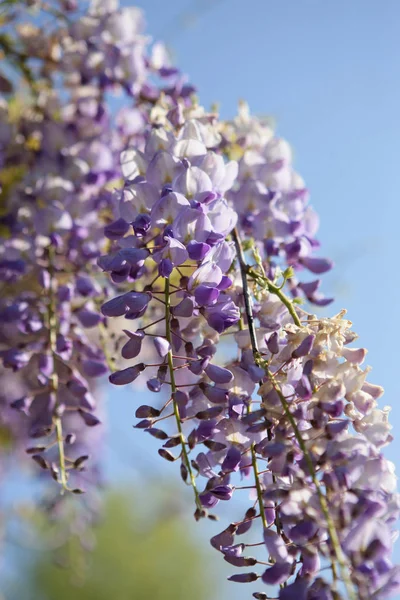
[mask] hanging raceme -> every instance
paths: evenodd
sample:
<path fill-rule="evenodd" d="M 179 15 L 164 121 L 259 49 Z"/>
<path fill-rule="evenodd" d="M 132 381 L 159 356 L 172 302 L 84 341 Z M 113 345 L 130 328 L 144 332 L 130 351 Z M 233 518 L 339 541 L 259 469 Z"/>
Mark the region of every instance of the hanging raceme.
<path fill-rule="evenodd" d="M 2 78 L 5 98 L 0 101 L 0 181 L 2 188 L 0 267 L 1 282 L 2 427 L 10 432 L 15 456 L 24 446 L 40 468 L 59 484 L 61 495 L 46 505 L 53 513 L 71 492 L 95 491 L 100 478 L 99 449 L 105 412 L 98 399 L 104 374 L 114 386 L 145 384 L 155 401 L 136 406 L 136 427 L 158 440 L 161 468 L 179 468 L 182 481 L 192 489 L 194 518 L 215 520 L 238 495 L 248 500 L 233 523 L 212 537 L 211 544 L 234 569 L 230 581 L 260 584 L 254 598 L 290 600 L 384 599 L 399 590 L 400 571 L 390 562 L 399 502 L 393 465 L 381 453 L 391 439 L 388 410 L 377 405 L 383 389 L 367 381 L 366 349 L 351 346 L 357 338 L 344 311 L 330 318 L 314 315 L 299 304 L 326 306 L 332 301 L 319 293 L 320 279 L 308 280 L 307 272 L 318 275 L 332 268 L 331 260 L 316 256 L 318 220 L 302 178 L 294 171 L 289 143 L 275 135 L 269 123 L 252 115 L 243 101 L 234 120 L 223 121 L 200 105 L 193 88 L 169 62 L 164 48 L 143 36 L 143 15 L 138 8 L 120 8 L 115 0 L 89 2 L 84 8 L 72 2 L 36 2 L 28 12 L 26 3 L 18 1 L 0 45 L 10 67 L 22 77 L 30 90 L 29 107 L 22 107 Z M 115 116 L 111 94 L 123 91 L 125 104 Z"/>

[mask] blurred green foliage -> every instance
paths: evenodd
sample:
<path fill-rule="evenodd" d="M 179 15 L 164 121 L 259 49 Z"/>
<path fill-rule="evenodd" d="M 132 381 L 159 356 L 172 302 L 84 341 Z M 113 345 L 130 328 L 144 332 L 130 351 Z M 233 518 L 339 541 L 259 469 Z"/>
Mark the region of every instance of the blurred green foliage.
<path fill-rule="evenodd" d="M 166 496 L 166 501 L 161 510 L 159 502 L 155 503 L 155 516 L 149 517 L 149 511 L 144 517 L 132 509 L 132 499 L 118 494 L 109 496 L 105 508 L 104 519 L 96 530 L 97 544 L 87 558 L 90 562 L 83 579 L 77 583 L 76 576 L 71 576 L 71 570 L 55 566 L 50 553 L 42 557 L 33 570 L 28 597 L 37 600 L 181 600 L 205 600 L 213 596 L 209 589 L 212 583 L 207 575 L 207 562 L 202 553 L 198 540 L 191 536 L 181 516 L 172 509 L 171 499 Z M 77 556 L 71 556 L 71 562 L 76 563 Z M 24 599 L 18 595 L 18 600 Z"/>

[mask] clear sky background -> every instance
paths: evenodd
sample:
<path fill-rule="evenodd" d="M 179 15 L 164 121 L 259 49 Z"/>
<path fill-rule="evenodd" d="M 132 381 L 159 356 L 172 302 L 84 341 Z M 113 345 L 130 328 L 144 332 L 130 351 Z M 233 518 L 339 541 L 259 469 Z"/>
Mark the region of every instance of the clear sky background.
<path fill-rule="evenodd" d="M 400 0 L 135 0 L 145 10 L 149 35 L 167 42 L 173 52 L 175 62 L 197 87 L 201 102 L 206 106 L 219 101 L 222 118 L 234 117 L 239 99 L 246 99 L 254 113 L 273 116 L 279 134 L 290 142 L 294 150 L 296 168 L 304 178 L 311 192 L 311 201 L 321 218 L 319 237 L 322 243 L 321 254 L 335 259 L 336 269 L 324 279 L 324 292 L 337 299 L 325 312 L 332 315 L 345 307 L 359 335 L 359 344 L 369 349 L 367 363 L 374 368 L 369 380 L 385 387 L 386 393 L 381 402 L 392 406 L 391 418 L 395 439 L 385 454 L 400 467 L 400 306 L 399 300 L 400 150 Z M 173 465 L 167 465 L 157 456 L 158 443 L 132 428 L 139 394 L 128 389 L 107 392 L 111 420 L 107 445 L 107 472 L 111 481 L 142 484 L 143 475 L 166 485 L 172 479 L 182 492 L 182 486 Z M 236 570 L 228 567 L 210 546 L 210 555 L 221 586 L 212 600 L 241 600 L 250 596 L 250 587 L 224 582 L 222 577 Z M 200 543 L 208 544 L 208 538 L 220 530 L 218 525 L 197 526 L 190 517 L 192 509 L 188 510 L 188 526 L 199 532 Z M 149 402 L 144 391 L 139 403 Z M 122 0 L 123 5 L 132 5 L 131 0 Z M 400 563 L 399 547 L 395 556 Z"/>
<path fill-rule="evenodd" d="M 386 393 L 381 402 L 392 406 L 391 418 L 395 439 L 385 454 L 400 466 L 400 311 L 399 298 L 400 150 L 400 0 L 141 0 L 136 3 L 145 10 L 149 34 L 167 42 L 173 52 L 175 62 L 197 87 L 201 102 L 206 106 L 219 101 L 222 118 L 234 117 L 239 99 L 246 99 L 254 113 L 273 116 L 279 134 L 290 142 L 294 150 L 296 168 L 304 178 L 311 192 L 311 201 L 321 218 L 319 237 L 322 243 L 321 254 L 335 259 L 336 269 L 324 279 L 324 291 L 337 299 L 325 312 L 331 315 L 346 307 L 359 337 L 359 345 L 368 348 L 367 363 L 374 368 L 369 380 L 385 387 Z M 116 461 L 123 453 L 127 478 L 142 460 L 145 470 L 167 480 L 169 473 L 160 474 L 156 446 L 150 449 L 142 434 L 131 430 L 134 408 L 131 393 L 124 391 L 109 397 L 112 416 L 110 470 L 116 475 Z M 242 599 L 251 595 L 243 586 L 225 583 L 217 598 Z M 216 566 L 226 572 L 221 561 L 214 555 Z M 396 557 L 400 563 L 400 552 L 397 548 Z"/>

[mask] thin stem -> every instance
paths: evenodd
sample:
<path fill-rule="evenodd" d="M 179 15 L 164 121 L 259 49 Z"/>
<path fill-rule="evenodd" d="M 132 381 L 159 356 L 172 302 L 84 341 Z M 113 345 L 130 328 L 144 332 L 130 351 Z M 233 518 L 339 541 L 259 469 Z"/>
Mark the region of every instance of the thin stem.
<path fill-rule="evenodd" d="M 269 368 L 264 366 L 267 375 L 279 398 L 285 413 L 293 429 L 297 441 L 306 461 L 311 477 L 317 493 L 322 512 L 325 518 L 335 558 L 340 567 L 341 577 L 350 600 L 356 600 L 356 592 L 349 576 L 347 563 L 341 547 L 339 538 L 329 511 L 329 507 L 316 473 L 313 462 L 294 417 L 291 413 L 286 399 Z M 250 274 L 257 283 L 260 278 L 267 286 L 268 290 L 278 296 L 291 315 L 295 324 L 301 327 L 301 322 L 290 299 L 265 276 L 252 271 L 246 264 L 238 233 L 236 228 L 233 232 L 233 237 L 237 251 L 241 273 L 249 330 L 255 357 L 259 355 L 254 326 L 250 294 L 246 275 Z M 331 567 L 334 580 L 338 580 L 335 562 L 331 557 Z"/>
<path fill-rule="evenodd" d="M 259 506 L 260 514 L 264 529 L 266 529 L 268 526 L 263 499 L 261 486 L 259 476 L 258 470 L 257 459 L 254 444 L 254 442 L 251 446 L 251 452 L 252 464 L 257 493 L 258 504 Z"/>
<path fill-rule="evenodd" d="M 55 410 L 57 411 L 58 401 L 58 376 L 55 365 L 57 354 L 57 332 L 58 326 L 57 322 L 56 309 L 55 281 L 54 276 L 54 264 L 55 253 L 54 248 L 50 245 L 49 254 L 49 273 L 50 277 L 49 288 L 48 318 L 49 336 L 49 343 L 50 351 L 53 363 L 53 371 L 50 378 L 51 389 L 55 396 L 56 402 Z M 57 415 L 53 417 L 53 421 L 55 428 L 59 456 L 60 468 L 60 482 L 63 490 L 68 490 L 63 434 L 61 417 Z"/>
<path fill-rule="evenodd" d="M 203 510 L 199 495 L 197 488 L 195 476 L 192 467 L 185 441 L 185 439 L 182 428 L 182 424 L 178 405 L 174 398 L 174 395 L 177 390 L 177 386 L 175 380 L 172 346 L 171 317 L 170 290 L 170 283 L 168 277 L 165 281 L 165 300 L 166 338 L 169 343 L 170 347 L 167 357 L 170 379 L 171 390 L 173 403 L 173 408 L 179 435 L 181 440 L 182 454 L 186 468 L 188 472 L 190 480 L 194 493 L 196 506 L 198 510 Z"/>
<path fill-rule="evenodd" d="M 165 420 L 174 416 L 174 413 L 169 413 L 171 414 L 165 415 L 163 416 L 153 420 L 153 423 L 157 423 L 163 420 Z"/>
<path fill-rule="evenodd" d="M 232 233 L 232 235 L 236 250 L 241 272 L 246 316 L 247 316 L 249 333 L 253 352 L 258 358 L 259 356 L 258 344 L 255 331 L 255 327 L 253 313 L 251 303 L 251 298 L 246 275 L 248 270 L 248 266 L 245 259 L 242 247 L 237 229 L 235 228 Z"/>
<path fill-rule="evenodd" d="M 248 327 L 254 359 L 257 363 L 260 356 L 256 334 L 250 294 L 246 274 L 246 263 L 242 247 L 237 229 L 235 228 L 232 234 L 239 262 L 242 279 L 244 301 L 246 314 L 248 323 Z M 251 456 L 255 482 L 256 486 L 259 509 L 264 529 L 268 526 L 262 494 L 262 490 L 259 477 L 254 442 L 251 446 Z M 278 533 L 281 531 L 278 514 L 275 511 L 276 517 L 275 521 Z M 251 404 L 248 409 L 251 410 Z"/>
<path fill-rule="evenodd" d="M 264 274 L 257 273 L 254 269 L 246 265 L 246 273 L 257 283 L 263 287 L 266 286 L 269 292 L 277 296 L 285 306 L 288 310 L 294 322 L 298 327 L 302 327 L 301 321 L 295 309 L 291 300 L 285 295 L 280 287 L 275 285 L 268 277 Z"/>
<path fill-rule="evenodd" d="M 161 303 L 164 304 L 165 304 L 165 301 L 153 295 L 154 296 L 152 296 L 154 300 L 156 300 Z M 160 293 L 162 293 L 161 291 Z M 153 293 L 154 295 L 154 292 Z"/>
<path fill-rule="evenodd" d="M 138 329 L 138 331 L 143 331 L 151 327 L 152 326 L 157 324 L 163 321 L 164 321 L 165 317 L 164 316 L 145 326 Z"/>
<path fill-rule="evenodd" d="M 262 542 L 256 543 L 245 544 L 245 547 L 253 547 L 264 546 L 265 544 L 265 543 L 263 540 Z"/>

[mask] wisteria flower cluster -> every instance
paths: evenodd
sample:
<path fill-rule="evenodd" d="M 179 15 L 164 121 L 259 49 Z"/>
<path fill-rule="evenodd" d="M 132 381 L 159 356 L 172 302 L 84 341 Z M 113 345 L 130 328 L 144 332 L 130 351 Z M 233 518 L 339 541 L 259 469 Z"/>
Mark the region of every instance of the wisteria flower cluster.
<path fill-rule="evenodd" d="M 363 366 L 367 350 L 352 346 L 357 337 L 344 311 L 330 318 L 312 314 L 312 305 L 325 306 L 331 301 L 319 292 L 320 280 L 301 280 L 304 270 L 318 276 L 331 268 L 331 260 L 316 256 L 318 217 L 309 204 L 306 185 L 293 168 L 289 144 L 275 135 L 269 123 L 252 116 L 243 102 L 235 119 L 226 123 L 203 108 L 157 44 L 149 54 L 139 9 L 121 9 L 111 1 L 91 3 L 85 15 L 69 19 L 39 45 L 26 24 L 14 53 L 25 73 L 27 48 L 43 62 L 33 101 L 26 115 L 12 118 L 10 102 L 0 104 L 0 140 L 3 195 L 6 199 L 0 266 L 5 291 L 1 301 L 1 355 L 3 366 L 2 424 L 17 438 L 36 440 L 27 453 L 61 485 L 62 492 L 81 492 L 98 478 L 98 465 L 89 466 L 88 447 L 100 439 L 84 431 L 100 431 L 96 379 L 107 374 L 112 385 L 143 384 L 156 400 L 136 406 L 136 426 L 159 441 L 158 454 L 167 462 L 178 463 L 182 481 L 192 488 L 195 519 L 217 519 L 239 494 L 248 500 L 248 506 L 228 527 L 212 536 L 211 544 L 235 570 L 230 581 L 260 584 L 253 598 L 291 600 L 381 599 L 393 597 L 400 589 L 400 571 L 391 558 L 400 504 L 393 465 L 381 451 L 392 440 L 387 408 L 378 405 L 383 389 L 367 380 L 369 369 Z M 131 103 L 113 120 L 108 109 L 108 92 L 123 89 Z M 72 2 L 56 10 L 76 14 Z M 309 310 L 300 307 L 301 297 L 309 302 Z M 60 80 L 66 97 L 56 87 Z"/>
<path fill-rule="evenodd" d="M 305 297 L 314 304 L 324 307 L 333 300 L 325 297 L 318 291 L 321 279 L 299 282 L 295 276 L 296 271 L 306 270 L 317 275 L 327 272 L 332 266 L 331 260 L 314 256 L 314 251 L 319 248 L 319 243 L 315 237 L 319 224 L 318 216 L 308 202 L 308 191 L 302 178 L 292 167 L 292 151 L 286 140 L 277 137 L 268 122 L 252 116 L 246 103 L 242 102 L 239 108 L 239 114 L 232 122 L 225 125 L 223 133 L 224 137 L 223 144 L 225 154 L 236 156 L 239 160 L 239 173 L 229 198 L 235 206 L 239 217 L 239 229 L 243 237 L 249 236 L 254 240 L 265 263 L 268 267 L 268 274 L 273 279 L 277 267 L 292 266 L 294 270 L 287 282 L 292 295 Z"/>
<path fill-rule="evenodd" d="M 107 348 L 112 342 L 105 338 L 103 320 L 99 308 L 111 288 L 96 264 L 107 241 L 103 229 L 113 204 L 112 190 L 122 176 L 118 157 L 129 139 L 141 145 L 149 108 L 161 93 L 166 97 L 183 89 L 179 74 L 168 66 L 167 56 L 160 45 L 148 52 L 149 39 L 142 34 L 143 18 L 140 10 L 120 9 L 114 4 L 92 2 L 84 14 L 77 13 L 72 3 L 64 13 L 66 22 L 51 12 L 64 7 L 37 4 L 26 23 L 26 6 L 22 5 L 7 25 L 7 32 L 0 39 L 3 51 L 12 57 L 33 91 L 26 106 L 18 97 L 0 100 L 0 159 L 2 194 L 0 269 L 2 288 L 0 304 L 0 350 L 3 388 L 1 427 L 15 452 L 25 449 L 35 462 L 67 491 L 94 490 L 99 481 L 100 468 L 89 456 L 100 457 L 102 431 L 97 380 L 108 372 Z M 126 102 L 114 121 L 106 95 L 118 88 L 126 91 Z M 130 57 L 135 57 L 136 65 L 128 79 L 126 64 L 131 62 Z M 152 82 L 157 76 L 162 82 L 158 88 Z M 104 63 L 112 56 L 113 70 Z"/>

